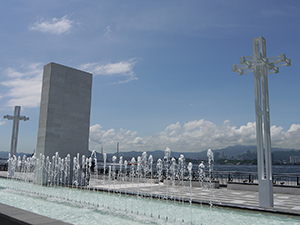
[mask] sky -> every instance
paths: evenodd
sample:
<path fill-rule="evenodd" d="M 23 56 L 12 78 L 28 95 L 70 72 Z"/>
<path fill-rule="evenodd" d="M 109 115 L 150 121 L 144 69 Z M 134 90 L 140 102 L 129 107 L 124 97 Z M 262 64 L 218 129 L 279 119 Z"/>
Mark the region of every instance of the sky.
<path fill-rule="evenodd" d="M 12 121 L 3 119 L 3 115 L 12 115 L 14 106 L 21 105 L 21 115 L 29 117 L 29 121 L 20 121 L 18 152 L 32 153 L 36 147 L 43 66 L 52 62 L 79 69 L 92 73 L 93 77 L 89 149 L 99 151 L 102 145 L 105 152 L 111 153 L 116 152 L 117 141 L 120 143 L 120 151 L 142 151 L 163 150 L 167 147 L 176 152 L 196 152 L 236 145 L 256 145 L 255 127 L 254 82 L 253 72 L 241 76 L 231 70 L 232 64 L 239 64 L 240 56 L 252 56 L 252 39 L 261 36 L 266 39 L 267 49 L 267 57 L 277 56 L 284 52 L 293 64 L 288 67 L 280 67 L 278 74 L 268 74 L 269 84 L 271 138 L 273 147 L 300 149 L 300 94 L 299 87 L 300 79 L 298 69 L 300 58 L 300 1 L 296 0 L 285 1 L 279 0 L 266 1 L 256 0 L 250 1 L 232 0 L 150 1 L 130 0 L 124 1 L 60 0 L 38 1 L 11 0 L 0 2 L 0 115 L 0 151 L 9 151 L 12 131 Z"/>

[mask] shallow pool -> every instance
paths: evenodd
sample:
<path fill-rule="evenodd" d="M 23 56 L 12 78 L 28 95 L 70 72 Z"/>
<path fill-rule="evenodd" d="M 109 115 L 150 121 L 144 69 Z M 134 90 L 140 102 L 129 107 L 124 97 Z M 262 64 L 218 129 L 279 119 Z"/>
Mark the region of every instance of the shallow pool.
<path fill-rule="evenodd" d="M 160 199 L 152 199 L 147 197 L 123 195 L 110 193 L 59 187 L 45 187 L 26 182 L 18 181 L 14 180 L 0 179 L 0 201 L 5 204 L 13 206 L 29 211 L 74 224 L 153 224 L 246 224 L 300 224 L 300 219 L 296 217 L 267 213 L 243 210 L 228 209 L 204 206 L 194 204 L 192 206 L 187 203 L 168 201 Z"/>

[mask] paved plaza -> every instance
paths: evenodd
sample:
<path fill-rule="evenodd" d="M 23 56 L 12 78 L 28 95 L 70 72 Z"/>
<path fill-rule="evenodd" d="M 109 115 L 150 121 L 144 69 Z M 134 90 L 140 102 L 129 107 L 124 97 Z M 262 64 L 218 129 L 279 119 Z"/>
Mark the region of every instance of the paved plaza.
<path fill-rule="evenodd" d="M 230 190 L 224 187 L 208 189 L 210 188 L 192 187 L 192 195 L 191 195 L 193 203 L 202 204 L 209 204 L 211 203 L 216 206 L 228 207 L 232 207 L 244 209 L 258 210 L 262 211 L 284 213 L 289 214 L 300 215 L 300 195 L 284 194 L 274 193 L 274 208 L 263 208 L 259 207 L 259 201 L 258 192 L 254 191 Z M 127 192 L 132 193 L 138 193 L 142 195 L 150 195 L 162 197 L 168 195 L 170 199 L 184 199 L 189 202 L 190 196 L 190 188 L 187 183 L 186 186 L 175 186 L 174 188 L 170 185 L 147 182 L 148 183 L 115 182 L 107 182 L 104 186 L 102 180 L 94 181 L 96 180 L 91 180 L 90 187 L 92 189 L 94 188 L 100 190 L 120 191 L 123 193 Z"/>

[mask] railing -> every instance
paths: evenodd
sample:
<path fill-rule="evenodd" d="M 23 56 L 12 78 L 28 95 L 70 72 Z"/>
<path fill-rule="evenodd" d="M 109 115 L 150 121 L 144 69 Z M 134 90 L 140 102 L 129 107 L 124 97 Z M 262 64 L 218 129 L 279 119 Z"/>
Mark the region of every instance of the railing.
<path fill-rule="evenodd" d="M 296 186 L 300 187 L 300 174 L 273 174 L 273 183 L 277 185 L 283 185 Z"/>
<path fill-rule="evenodd" d="M 229 182 L 248 183 L 258 183 L 258 174 L 254 172 L 245 172 L 225 171 L 213 171 L 212 173 L 212 177 L 213 179 L 219 181 L 220 186 L 226 186 Z M 275 185 L 288 186 L 299 186 L 300 188 L 300 174 L 290 174 L 292 173 L 278 174 L 274 173 L 273 176 L 273 184 Z"/>

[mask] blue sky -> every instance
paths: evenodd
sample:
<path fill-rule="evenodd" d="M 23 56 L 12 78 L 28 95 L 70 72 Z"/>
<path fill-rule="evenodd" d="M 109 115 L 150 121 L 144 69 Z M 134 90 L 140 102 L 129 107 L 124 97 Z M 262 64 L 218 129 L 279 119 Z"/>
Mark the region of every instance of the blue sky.
<path fill-rule="evenodd" d="M 272 146 L 300 149 L 300 94 L 299 90 L 300 30 L 300 2 L 296 0 L 286 1 L 243 1 L 237 0 L 225 1 L 221 0 L 203 1 L 101 1 L 77 0 L 29 1 L 14 0 L 0 2 L 0 111 L 2 115 L 12 114 L 14 105 L 21 105 L 21 114 L 30 117 L 29 121 L 20 121 L 18 152 L 32 152 L 36 147 L 41 83 L 43 66 L 52 62 L 84 70 L 94 74 L 93 82 L 90 139 L 90 149 L 100 151 L 102 144 L 105 152 L 116 152 L 116 142 L 120 142 L 120 151 L 134 150 L 138 151 L 164 149 L 168 146 L 173 151 L 203 151 L 209 148 L 216 149 L 238 144 L 255 145 L 254 79 L 251 73 L 240 76 L 231 70 L 231 64 L 239 64 L 239 57 L 252 55 L 252 38 L 263 36 L 267 41 L 267 57 L 276 56 L 284 52 L 292 61 L 292 66 L 280 68 L 279 74 L 269 74 L 269 84 Z M 0 124 L 0 151 L 8 151 L 10 147 L 12 121 L 4 120 L 1 115 Z"/>

